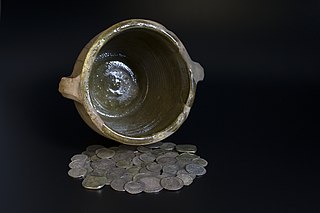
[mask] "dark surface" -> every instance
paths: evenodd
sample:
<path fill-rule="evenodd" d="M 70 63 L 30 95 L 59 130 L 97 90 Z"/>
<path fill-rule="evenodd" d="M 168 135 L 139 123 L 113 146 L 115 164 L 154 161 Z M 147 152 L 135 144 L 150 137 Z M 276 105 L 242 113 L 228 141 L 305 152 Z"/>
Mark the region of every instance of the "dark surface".
<path fill-rule="evenodd" d="M 0 89 L 1 100 L 0 111 L 1 154 L 2 170 L 0 178 L 1 188 L 0 212 L 173 212 L 277 212 L 319 212 L 319 155 L 320 39 L 320 1 L 311 1 L 307 3 L 276 1 L 231 0 L 215 1 L 161 1 L 157 2 L 127 1 L 76 1 L 67 3 L 63 1 L 44 1 L 40 2 L 26 1 L 1 1 L 1 44 L 0 53 L 2 79 Z M 208 173 L 177 193 L 163 191 L 158 194 L 142 194 L 135 196 L 114 191 L 107 187 L 100 191 L 89 191 L 82 188 L 80 181 L 67 177 L 68 163 L 71 156 L 84 150 L 87 145 L 94 143 L 109 145 L 116 144 L 98 135 L 88 128 L 78 115 L 72 101 L 62 98 L 57 89 L 60 78 L 70 74 L 77 56 L 86 43 L 95 35 L 118 21 L 135 17 L 151 19 L 161 23 L 177 34 L 184 43 L 193 59 L 200 62 L 205 68 L 205 81 L 199 84 L 196 100 L 189 118 L 179 130 L 167 140 L 179 143 L 192 143 L 198 146 L 198 154 L 209 160 Z"/>

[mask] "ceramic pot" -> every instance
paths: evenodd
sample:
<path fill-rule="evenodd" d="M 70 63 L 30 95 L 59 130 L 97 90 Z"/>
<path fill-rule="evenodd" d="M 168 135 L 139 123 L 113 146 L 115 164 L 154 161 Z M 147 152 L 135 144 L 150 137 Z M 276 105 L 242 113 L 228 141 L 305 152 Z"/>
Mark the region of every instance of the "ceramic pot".
<path fill-rule="evenodd" d="M 181 41 L 170 31 L 158 23 L 149 20 L 133 19 L 118 23 L 100 33 L 87 44 L 81 52 L 75 64 L 71 76 L 62 78 L 59 85 L 59 90 L 64 97 L 74 100 L 77 109 L 82 118 L 93 130 L 106 137 L 125 144 L 136 145 L 150 144 L 164 139 L 176 131 L 187 118 L 195 96 L 197 83 L 204 78 L 204 72 L 200 64 L 191 60 Z"/>

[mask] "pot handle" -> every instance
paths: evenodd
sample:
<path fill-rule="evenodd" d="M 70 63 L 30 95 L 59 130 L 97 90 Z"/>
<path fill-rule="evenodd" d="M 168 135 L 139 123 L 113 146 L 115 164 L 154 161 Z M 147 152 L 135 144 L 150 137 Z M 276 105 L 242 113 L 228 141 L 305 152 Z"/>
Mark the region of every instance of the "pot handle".
<path fill-rule="evenodd" d="M 79 76 L 73 78 L 71 77 L 62 77 L 59 84 L 59 92 L 65 97 L 71 99 L 80 103 L 82 103 L 81 99 L 80 86 L 80 75 L 77 75 Z"/>
<path fill-rule="evenodd" d="M 193 77 L 196 83 L 198 83 L 198 82 L 203 80 L 204 78 L 204 70 L 202 66 L 198 63 L 193 61 L 192 63 Z"/>

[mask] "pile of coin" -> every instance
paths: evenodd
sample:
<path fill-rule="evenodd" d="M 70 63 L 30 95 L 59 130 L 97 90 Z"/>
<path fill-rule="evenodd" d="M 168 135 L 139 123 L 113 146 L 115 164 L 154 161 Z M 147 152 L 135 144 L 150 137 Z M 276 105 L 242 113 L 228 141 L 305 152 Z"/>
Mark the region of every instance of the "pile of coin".
<path fill-rule="evenodd" d="M 99 189 L 109 184 L 113 190 L 120 191 L 125 191 L 131 194 L 137 194 L 142 192 L 151 193 L 159 192 L 163 189 L 174 191 L 180 189 L 184 186 L 190 185 L 196 177 L 204 175 L 206 172 L 207 161 L 196 154 L 197 148 L 195 145 L 187 144 L 179 145 L 169 142 L 159 142 L 154 144 L 143 146 L 135 146 L 121 145 L 117 147 L 113 147 L 107 148 L 100 145 L 89 145 L 82 154 L 77 154 L 72 157 L 69 166 L 71 168 L 68 172 L 68 175 L 74 178 L 83 178 L 82 182 L 82 186 L 88 189 Z"/>

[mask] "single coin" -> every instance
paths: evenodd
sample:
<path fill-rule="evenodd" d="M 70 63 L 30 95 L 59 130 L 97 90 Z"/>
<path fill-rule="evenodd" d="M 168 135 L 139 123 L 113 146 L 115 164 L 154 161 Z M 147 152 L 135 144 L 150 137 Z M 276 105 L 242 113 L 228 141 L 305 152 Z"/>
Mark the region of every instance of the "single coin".
<path fill-rule="evenodd" d="M 186 165 L 186 168 L 185 168 L 187 172 L 190 172 L 188 173 L 193 174 L 199 176 L 204 175 L 206 173 L 206 169 L 202 166 L 198 164 L 191 163 L 191 164 Z"/>
<path fill-rule="evenodd" d="M 133 180 L 133 176 L 135 176 L 129 173 L 125 172 L 120 178 L 126 180 L 126 182 L 131 181 Z"/>
<path fill-rule="evenodd" d="M 133 181 L 138 181 L 142 178 L 146 177 L 150 177 L 153 175 L 150 173 L 139 173 L 133 176 Z"/>
<path fill-rule="evenodd" d="M 146 167 L 149 171 L 154 172 L 160 172 L 162 168 L 162 165 L 155 162 L 150 162 L 152 163 L 147 164 Z"/>
<path fill-rule="evenodd" d="M 179 153 L 174 151 L 170 151 L 163 154 L 163 156 L 169 157 L 174 157 L 172 158 L 179 156 Z"/>
<path fill-rule="evenodd" d="M 88 150 L 82 152 L 82 154 L 83 154 L 89 157 L 89 158 L 94 155 L 95 155 L 95 152 L 93 151 L 86 151 Z"/>
<path fill-rule="evenodd" d="M 111 177 L 107 175 L 109 174 L 106 174 L 106 180 L 105 185 L 110 185 L 111 183 L 114 179 Z"/>
<path fill-rule="evenodd" d="M 162 187 L 165 189 L 172 191 L 178 190 L 182 188 L 184 185 L 183 181 L 180 178 L 176 177 L 164 177 L 166 178 L 162 178 L 160 182 Z"/>
<path fill-rule="evenodd" d="M 97 161 L 101 159 L 102 158 L 98 157 L 95 153 L 95 155 L 92 155 L 90 158 L 91 161 Z"/>
<path fill-rule="evenodd" d="M 125 191 L 124 186 L 125 185 L 127 181 L 124 179 L 120 178 L 118 179 L 114 179 L 113 182 L 112 180 L 110 184 L 111 188 L 117 191 Z"/>
<path fill-rule="evenodd" d="M 86 169 L 87 172 L 85 173 L 87 174 L 92 172 L 93 170 L 93 169 L 90 165 L 90 164 L 86 165 L 82 168 Z"/>
<path fill-rule="evenodd" d="M 88 156 L 84 154 L 78 154 L 74 155 L 71 159 L 71 161 L 79 160 L 82 161 L 86 161 L 88 158 Z"/>
<path fill-rule="evenodd" d="M 174 164 L 170 164 L 172 165 L 164 165 L 162 169 L 164 173 L 166 173 L 170 174 L 175 175 L 180 168 L 178 168 L 180 167 Z"/>
<path fill-rule="evenodd" d="M 176 175 L 178 176 L 182 174 L 187 174 L 188 175 L 193 179 L 197 178 L 196 177 L 196 175 L 195 174 L 191 174 L 184 169 L 180 169 L 182 170 L 177 171 Z"/>
<path fill-rule="evenodd" d="M 87 151 L 95 152 L 97 149 L 104 148 L 104 146 L 100 145 L 91 145 L 87 147 L 86 150 Z"/>
<path fill-rule="evenodd" d="M 68 171 L 68 175 L 74 178 L 80 178 L 85 176 L 87 172 L 87 170 L 83 168 L 73 168 Z"/>
<path fill-rule="evenodd" d="M 205 159 L 201 158 L 196 158 L 198 159 L 193 159 L 192 162 L 196 164 L 198 164 L 204 167 L 205 167 L 209 164 L 208 163 Z"/>
<path fill-rule="evenodd" d="M 138 166 L 133 166 L 131 167 L 126 169 L 126 172 L 132 174 L 133 175 L 138 174 L 140 169 L 142 168 Z"/>
<path fill-rule="evenodd" d="M 139 152 L 143 153 L 147 152 L 151 152 L 151 149 L 145 146 L 138 146 L 137 149 Z"/>
<path fill-rule="evenodd" d="M 139 179 L 139 182 L 141 182 L 145 184 L 144 192 L 149 193 L 153 193 L 160 192 L 163 188 L 160 184 L 160 180 L 159 178 L 150 176 L 151 177 L 143 177 Z"/>
<path fill-rule="evenodd" d="M 178 157 L 180 159 L 187 159 L 191 160 L 200 158 L 201 157 L 192 153 L 184 152 L 185 153 L 181 153 Z"/>
<path fill-rule="evenodd" d="M 115 162 L 111 159 L 101 159 L 91 162 L 91 167 L 94 169 L 106 169 L 112 167 L 116 166 L 115 165 Z"/>
<path fill-rule="evenodd" d="M 134 158 L 135 157 L 135 153 L 133 151 L 129 150 L 120 150 L 118 151 L 117 151 L 113 157 L 113 160 L 117 162 L 118 161 L 122 160 L 126 160 L 130 159 L 130 160 Z"/>
<path fill-rule="evenodd" d="M 135 156 L 132 160 L 133 164 L 137 166 L 142 166 L 140 165 L 144 162 L 138 157 L 140 156 Z"/>
<path fill-rule="evenodd" d="M 140 160 L 141 160 L 146 163 L 148 163 L 153 162 L 156 158 L 153 154 L 149 153 L 144 153 L 139 156 Z"/>
<path fill-rule="evenodd" d="M 158 148 L 165 150 L 173 150 L 175 148 L 176 144 L 175 143 L 167 142 L 163 142 L 163 144 Z"/>
<path fill-rule="evenodd" d="M 99 189 L 103 187 L 105 185 L 106 181 L 106 177 L 98 177 L 87 175 L 89 176 L 86 176 L 82 182 L 82 186 L 85 188 L 90 189 Z"/>
<path fill-rule="evenodd" d="M 167 151 L 166 150 L 158 149 L 153 149 L 151 152 L 154 156 L 158 157 L 166 153 Z"/>
<path fill-rule="evenodd" d="M 197 147 L 195 145 L 187 144 L 183 144 L 179 145 L 176 145 L 176 149 L 178 152 L 182 152 L 195 153 L 197 151 Z"/>
<path fill-rule="evenodd" d="M 105 158 L 112 158 L 115 154 L 116 152 L 113 150 L 106 148 L 100 148 L 102 149 L 97 149 L 96 151 L 96 155 L 100 158 L 104 159 Z"/>
<path fill-rule="evenodd" d="M 175 164 L 177 160 L 175 159 L 177 158 L 172 157 L 168 157 L 164 156 L 164 157 L 159 156 L 156 160 L 159 164 L 166 165 L 171 164 Z"/>
<path fill-rule="evenodd" d="M 94 170 L 90 172 L 91 177 L 92 176 L 101 177 L 105 177 L 107 172 L 107 170 L 103 169 L 94 169 Z"/>
<path fill-rule="evenodd" d="M 125 191 L 126 191 L 131 194 L 136 194 L 140 193 L 144 191 L 145 187 L 144 183 L 140 182 L 132 181 L 127 182 L 124 186 Z"/>
<path fill-rule="evenodd" d="M 86 161 L 80 160 L 75 160 L 71 162 L 70 161 L 69 166 L 71 168 L 83 168 L 85 164 Z"/>
<path fill-rule="evenodd" d="M 130 168 L 132 165 L 132 161 L 128 160 L 120 160 L 116 162 L 116 166 L 120 168 Z"/>
<path fill-rule="evenodd" d="M 178 157 L 180 156 L 176 157 L 177 160 L 175 164 L 179 166 L 181 169 L 185 168 L 185 166 L 193 162 L 191 161 L 193 160 L 181 158 Z"/>
<path fill-rule="evenodd" d="M 182 180 L 184 185 L 187 186 L 191 185 L 193 181 L 193 178 L 188 174 L 180 174 L 176 176 L 176 177 L 181 179 Z"/>
<path fill-rule="evenodd" d="M 176 175 L 174 175 L 162 172 L 161 174 L 156 176 L 157 177 L 161 179 L 167 177 L 172 177 Z"/>
<path fill-rule="evenodd" d="M 117 179 L 121 177 L 123 174 L 124 176 L 124 174 L 126 170 L 124 168 L 120 168 L 114 167 L 110 169 L 107 173 L 108 176 L 113 179 Z"/>

